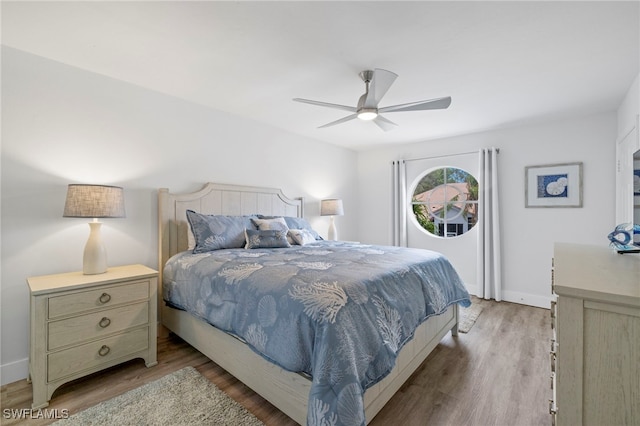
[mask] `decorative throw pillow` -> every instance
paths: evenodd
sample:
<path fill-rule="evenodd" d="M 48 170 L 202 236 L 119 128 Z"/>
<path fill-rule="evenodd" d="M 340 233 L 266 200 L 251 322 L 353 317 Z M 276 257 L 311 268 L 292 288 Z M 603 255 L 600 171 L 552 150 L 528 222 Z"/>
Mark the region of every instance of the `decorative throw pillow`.
<path fill-rule="evenodd" d="M 260 218 L 252 218 L 252 221 L 256 227 L 260 230 L 280 230 L 286 233 L 289 229 L 285 220 L 283 217 L 277 217 L 273 218 L 264 219 Z"/>
<path fill-rule="evenodd" d="M 306 229 L 314 236 L 315 240 L 321 240 L 323 239 L 311 226 L 306 219 L 297 217 L 284 216 L 285 223 L 286 223 L 289 229 Z M 256 215 L 261 219 L 271 219 L 276 218 L 273 216 Z"/>
<path fill-rule="evenodd" d="M 294 242 L 295 244 L 302 245 L 308 244 L 316 241 L 314 237 L 311 232 L 305 229 L 289 229 L 288 234 Z"/>
<path fill-rule="evenodd" d="M 245 244 L 245 236 L 244 232 L 246 228 L 255 229 L 250 216 L 236 216 L 206 215 L 194 212 L 193 210 L 187 210 L 186 214 L 193 234 L 195 239 L 195 246 L 192 253 L 201 253 L 214 250 L 232 248 L 242 248 Z"/>
<path fill-rule="evenodd" d="M 245 236 L 246 242 L 245 247 L 246 249 L 267 248 L 280 248 L 291 247 L 287 239 L 287 232 L 282 230 L 259 230 L 245 229 Z"/>

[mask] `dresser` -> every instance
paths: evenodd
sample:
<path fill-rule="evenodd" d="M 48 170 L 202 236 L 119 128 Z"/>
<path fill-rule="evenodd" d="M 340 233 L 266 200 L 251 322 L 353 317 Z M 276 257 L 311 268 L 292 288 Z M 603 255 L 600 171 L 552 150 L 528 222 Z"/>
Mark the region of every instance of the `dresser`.
<path fill-rule="evenodd" d="M 157 365 L 157 272 L 141 264 L 109 268 L 104 274 L 88 275 L 78 272 L 32 277 L 27 279 L 30 292 L 30 347 L 29 376 L 33 389 L 33 410 L 46 407 L 54 391 L 64 383 L 135 358 L 143 358 L 147 367 Z"/>
<path fill-rule="evenodd" d="M 552 328 L 554 335 L 551 345 L 551 383 L 554 394 L 550 408 L 555 425 L 640 425 L 640 256 L 636 254 L 619 254 L 606 246 L 593 246 L 559 243 L 554 246 L 553 291 L 557 299 L 552 305 Z"/>

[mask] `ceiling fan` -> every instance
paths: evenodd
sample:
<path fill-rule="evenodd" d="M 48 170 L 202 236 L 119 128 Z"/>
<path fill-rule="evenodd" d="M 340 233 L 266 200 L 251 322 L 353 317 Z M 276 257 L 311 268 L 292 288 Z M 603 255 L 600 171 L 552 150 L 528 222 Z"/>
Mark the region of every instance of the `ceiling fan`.
<path fill-rule="evenodd" d="M 383 69 L 374 69 L 373 71 L 367 70 L 360 72 L 359 75 L 365 83 L 366 87 L 365 93 L 360 97 L 356 107 L 299 98 L 294 98 L 293 101 L 348 111 L 354 113 L 340 119 L 321 126 L 318 128 L 324 128 L 340 124 L 358 118 L 362 120 L 373 121 L 378 127 L 384 131 L 392 130 L 398 125 L 379 114 L 386 113 L 408 111 L 416 111 L 448 108 L 451 103 L 451 97 L 446 97 L 408 103 L 379 108 L 379 104 L 382 98 L 387 92 L 397 77 L 397 74 Z"/>

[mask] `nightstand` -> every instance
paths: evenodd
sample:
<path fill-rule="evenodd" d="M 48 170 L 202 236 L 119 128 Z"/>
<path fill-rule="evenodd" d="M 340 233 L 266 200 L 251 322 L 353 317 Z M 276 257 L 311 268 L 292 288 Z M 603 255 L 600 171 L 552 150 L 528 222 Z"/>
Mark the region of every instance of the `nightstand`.
<path fill-rule="evenodd" d="M 33 277 L 27 279 L 30 291 L 30 350 L 29 375 L 33 389 L 33 410 L 46 407 L 54 391 L 64 383 L 135 358 L 143 358 L 147 368 L 157 364 L 157 272 L 141 264 L 109 268 L 104 274 L 88 275 L 79 272 Z"/>

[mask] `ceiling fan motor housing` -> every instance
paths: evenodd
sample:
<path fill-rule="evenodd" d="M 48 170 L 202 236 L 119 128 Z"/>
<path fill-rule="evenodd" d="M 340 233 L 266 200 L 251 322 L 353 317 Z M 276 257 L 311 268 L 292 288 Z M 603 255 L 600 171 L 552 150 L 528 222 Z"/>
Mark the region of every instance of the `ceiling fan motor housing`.
<path fill-rule="evenodd" d="M 356 112 L 359 119 L 364 120 L 372 120 L 376 118 L 378 114 L 378 109 L 375 107 L 365 107 L 365 102 L 369 93 L 369 84 L 373 78 L 374 71 L 370 70 L 365 70 L 359 73 L 360 78 L 365 82 L 366 86 L 366 91 L 359 99 Z"/>
<path fill-rule="evenodd" d="M 368 89 L 359 99 L 357 107 L 356 113 L 359 119 L 366 120 L 371 120 L 376 118 L 378 114 L 378 108 L 368 108 L 364 106 L 365 101 L 368 94 Z"/>

